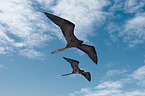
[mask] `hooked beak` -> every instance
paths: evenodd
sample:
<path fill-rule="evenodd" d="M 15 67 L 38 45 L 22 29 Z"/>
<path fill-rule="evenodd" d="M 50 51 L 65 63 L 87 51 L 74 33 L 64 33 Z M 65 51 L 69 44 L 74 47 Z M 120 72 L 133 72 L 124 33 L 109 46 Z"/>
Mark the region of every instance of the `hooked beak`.
<path fill-rule="evenodd" d="M 82 44 L 89 42 L 90 41 L 84 41 Z"/>
<path fill-rule="evenodd" d="M 85 71 L 83 72 L 81 73 L 83 73 L 87 72 Z"/>

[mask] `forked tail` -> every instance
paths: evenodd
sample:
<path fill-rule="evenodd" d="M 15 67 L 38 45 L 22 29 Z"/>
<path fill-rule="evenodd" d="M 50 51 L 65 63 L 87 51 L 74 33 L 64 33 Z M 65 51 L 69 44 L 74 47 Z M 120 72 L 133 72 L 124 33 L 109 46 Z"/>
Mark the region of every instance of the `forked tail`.
<path fill-rule="evenodd" d="M 65 76 L 73 74 L 74 73 L 67 73 L 69 74 L 64 74 L 60 76 Z"/>
<path fill-rule="evenodd" d="M 51 54 L 59 52 L 64 50 L 68 48 L 66 47 L 59 49 L 52 52 L 51 53 Z"/>

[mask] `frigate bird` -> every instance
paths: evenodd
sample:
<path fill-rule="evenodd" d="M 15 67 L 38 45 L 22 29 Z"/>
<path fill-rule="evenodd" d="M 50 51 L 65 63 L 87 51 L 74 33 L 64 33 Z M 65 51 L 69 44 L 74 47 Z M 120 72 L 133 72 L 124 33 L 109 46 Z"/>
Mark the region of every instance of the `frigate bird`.
<path fill-rule="evenodd" d="M 81 74 L 90 82 L 91 81 L 91 77 L 90 73 L 83 70 L 82 70 L 78 67 L 79 61 L 74 60 L 67 58 L 63 57 L 64 59 L 70 63 L 73 70 L 72 73 L 70 73 L 62 75 L 60 76 L 64 76 L 74 74 Z"/>
<path fill-rule="evenodd" d="M 49 13 L 44 12 L 47 17 L 57 25 L 59 26 L 62 31 L 63 34 L 67 42 L 66 46 L 65 47 L 52 52 L 51 54 L 62 51 L 68 48 L 75 47 L 86 53 L 93 61 L 93 62 L 97 64 L 98 61 L 96 51 L 94 47 L 89 45 L 83 44 L 87 42 L 88 41 L 84 41 L 78 40 L 74 34 L 74 30 L 75 24 L 74 24 L 71 22 L 60 17 L 53 15 Z"/>

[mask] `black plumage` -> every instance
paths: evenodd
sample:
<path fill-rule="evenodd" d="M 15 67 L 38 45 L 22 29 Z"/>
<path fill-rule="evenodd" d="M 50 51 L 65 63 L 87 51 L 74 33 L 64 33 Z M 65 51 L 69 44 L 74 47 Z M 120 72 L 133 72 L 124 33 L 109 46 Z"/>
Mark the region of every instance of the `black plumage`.
<path fill-rule="evenodd" d="M 69 21 L 59 17 L 51 14 L 49 13 L 44 12 L 47 17 L 57 25 L 59 26 L 62 31 L 63 34 L 66 39 L 67 43 L 67 45 L 65 47 L 52 52 L 51 54 L 58 52 L 59 52 L 68 48 L 75 47 L 81 50 L 87 54 L 93 61 L 93 62 L 97 64 L 98 60 L 97 58 L 97 54 L 95 48 L 92 46 L 84 44 L 86 42 L 84 41 L 79 40 L 75 37 L 74 32 L 75 23 L 74 25 L 73 23 Z"/>
<path fill-rule="evenodd" d="M 62 75 L 63 76 L 74 74 L 81 74 L 90 82 L 91 81 L 91 77 L 90 73 L 80 69 L 78 66 L 79 62 L 78 61 L 67 58 L 63 57 L 64 59 L 70 63 L 73 70 L 72 73 L 70 73 Z"/>

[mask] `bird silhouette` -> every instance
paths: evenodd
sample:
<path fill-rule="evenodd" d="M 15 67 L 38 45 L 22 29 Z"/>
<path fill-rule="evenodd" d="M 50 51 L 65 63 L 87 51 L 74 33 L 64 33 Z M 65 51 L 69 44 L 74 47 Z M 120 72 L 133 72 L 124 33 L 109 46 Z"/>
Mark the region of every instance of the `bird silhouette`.
<path fill-rule="evenodd" d="M 81 74 L 90 82 L 91 81 L 91 77 L 90 73 L 80 69 L 78 66 L 79 62 L 78 61 L 67 58 L 63 57 L 64 59 L 70 63 L 73 70 L 72 73 L 70 73 L 62 75 L 60 76 L 64 76 L 74 74 Z"/>
<path fill-rule="evenodd" d="M 93 61 L 93 62 L 97 64 L 98 60 L 95 48 L 92 46 L 84 44 L 85 43 L 89 41 L 82 41 L 77 39 L 74 34 L 74 30 L 75 24 L 74 24 L 71 22 L 60 17 L 53 15 L 49 13 L 44 12 L 47 17 L 57 25 L 59 26 L 62 31 L 63 34 L 67 42 L 66 46 L 63 48 L 61 48 L 52 52 L 51 53 L 51 54 L 62 51 L 69 48 L 74 47 L 75 47 L 86 53 Z"/>

